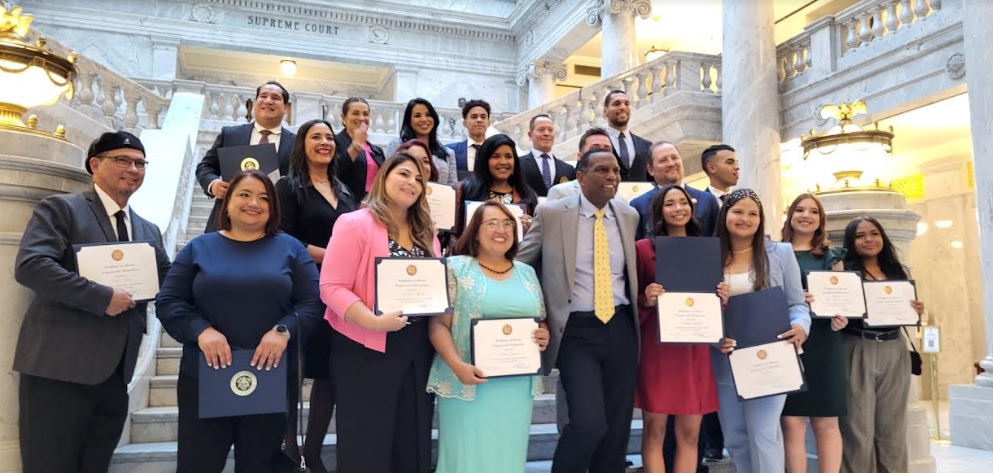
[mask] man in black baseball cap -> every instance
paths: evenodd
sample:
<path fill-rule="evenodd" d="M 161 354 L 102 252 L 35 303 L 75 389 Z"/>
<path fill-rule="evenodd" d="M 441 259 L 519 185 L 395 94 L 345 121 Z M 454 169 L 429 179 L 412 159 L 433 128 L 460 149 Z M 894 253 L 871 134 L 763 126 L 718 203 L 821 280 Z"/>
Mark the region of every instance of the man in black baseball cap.
<path fill-rule="evenodd" d="M 146 242 L 154 248 L 159 281 L 163 281 L 170 266 L 159 228 L 133 212 L 127 201 L 143 182 L 147 165 L 142 142 L 129 132 L 106 132 L 90 145 L 85 168 L 93 177 L 93 186 L 80 193 L 54 195 L 40 200 L 23 234 L 14 270 L 16 280 L 36 293 L 23 318 L 12 367 L 20 373 L 19 396 L 19 430 L 23 472 L 107 471 L 128 414 L 127 384 L 132 378 L 146 322 L 146 302 L 136 302 L 125 289 L 95 282 L 79 274 L 73 245 L 114 244 L 121 255 L 133 251 L 126 242 Z"/>

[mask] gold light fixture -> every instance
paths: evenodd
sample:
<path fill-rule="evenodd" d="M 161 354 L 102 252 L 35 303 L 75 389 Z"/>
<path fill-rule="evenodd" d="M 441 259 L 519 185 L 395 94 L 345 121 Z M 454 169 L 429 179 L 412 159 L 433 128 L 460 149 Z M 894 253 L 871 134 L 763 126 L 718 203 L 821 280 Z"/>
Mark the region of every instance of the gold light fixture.
<path fill-rule="evenodd" d="M 297 71 L 297 65 L 295 61 L 289 58 L 280 60 L 280 71 L 282 75 L 287 77 L 291 77 L 295 75 Z"/>
<path fill-rule="evenodd" d="M 652 61 L 661 57 L 670 52 L 668 48 L 657 48 L 653 44 L 650 49 L 645 52 L 646 61 Z"/>
<path fill-rule="evenodd" d="M 812 169 L 807 169 L 817 182 L 813 186 L 817 192 L 827 191 L 862 190 L 876 188 L 889 188 L 889 183 L 885 181 L 887 167 L 886 158 L 893 153 L 892 141 L 894 137 L 892 126 L 888 131 L 879 129 L 877 122 L 874 129 L 864 129 L 852 122 L 852 118 L 857 115 L 867 113 L 867 106 L 863 100 L 858 100 L 852 103 L 843 103 L 839 105 L 827 105 L 821 108 L 821 117 L 825 119 L 835 118 L 839 124 L 819 136 L 811 129 L 810 134 L 802 136 L 803 158 Z M 819 181 L 826 174 L 833 176 L 834 180 Z"/>
<path fill-rule="evenodd" d="M 33 46 L 25 42 L 33 19 L 32 15 L 22 15 L 22 8 L 14 7 L 8 12 L 6 5 L 0 5 L 0 128 L 23 130 L 27 129 L 21 116 L 30 108 L 55 104 L 64 93 L 70 100 L 74 93 L 73 81 L 79 72 L 75 64 L 76 56 L 74 52 L 65 59 L 45 50 L 47 40 L 41 36 Z"/>

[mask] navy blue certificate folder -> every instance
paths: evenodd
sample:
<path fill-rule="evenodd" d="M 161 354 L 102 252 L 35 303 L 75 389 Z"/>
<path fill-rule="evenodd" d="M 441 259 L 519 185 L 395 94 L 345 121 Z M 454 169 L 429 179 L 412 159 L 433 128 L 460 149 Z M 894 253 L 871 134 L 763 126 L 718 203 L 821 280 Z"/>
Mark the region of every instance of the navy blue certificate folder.
<path fill-rule="evenodd" d="M 247 170 L 258 170 L 267 175 L 279 169 L 279 162 L 275 144 L 266 144 L 222 147 L 217 150 L 222 179 L 228 183 L 239 172 Z"/>
<path fill-rule="evenodd" d="M 719 239 L 715 237 L 667 237 L 662 236 L 653 238 L 656 256 L 656 282 L 662 285 L 667 292 L 700 292 L 711 293 L 716 291 L 717 286 L 723 279 Z"/>
<path fill-rule="evenodd" d="M 743 348 L 771 343 L 778 340 L 778 335 L 789 330 L 791 326 L 789 319 L 788 306 L 785 294 L 780 286 L 730 297 L 725 312 L 726 336 L 735 340 L 738 348 Z"/>
<path fill-rule="evenodd" d="M 199 418 L 210 418 L 239 416 L 260 414 L 283 413 L 287 412 L 287 367 L 289 360 L 285 353 L 278 366 L 268 371 L 249 366 L 255 350 L 232 350 L 232 365 L 226 368 L 215 369 L 207 365 L 205 358 L 201 353 L 198 374 L 198 390 Z"/>

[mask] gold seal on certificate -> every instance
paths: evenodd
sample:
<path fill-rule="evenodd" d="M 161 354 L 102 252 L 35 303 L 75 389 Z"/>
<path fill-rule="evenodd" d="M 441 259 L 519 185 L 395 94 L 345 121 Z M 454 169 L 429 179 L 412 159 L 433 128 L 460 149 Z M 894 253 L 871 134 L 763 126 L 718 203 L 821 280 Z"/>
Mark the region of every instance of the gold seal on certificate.
<path fill-rule="evenodd" d="M 814 297 L 814 301 L 810 303 L 811 315 L 815 317 L 823 317 L 828 318 L 841 315 L 850 319 L 855 318 L 864 318 L 866 313 L 866 304 L 862 278 L 858 272 L 848 271 L 841 272 L 829 271 L 810 271 L 807 275 L 807 282 L 808 290 Z"/>
<path fill-rule="evenodd" d="M 455 226 L 456 194 L 454 189 L 450 186 L 433 182 L 428 182 L 425 192 L 432 220 L 436 228 L 442 230 L 450 230 Z"/>
<path fill-rule="evenodd" d="M 620 182 L 617 184 L 616 197 L 622 197 L 630 202 L 632 200 L 644 194 L 652 189 L 653 185 L 647 182 Z"/>
<path fill-rule="evenodd" d="M 116 242 L 112 243 L 87 245 L 75 245 L 77 267 L 79 275 L 99 284 L 124 290 L 129 293 L 136 302 L 149 301 L 155 298 L 159 290 L 159 278 L 158 267 L 154 248 L 147 242 Z"/>
<path fill-rule="evenodd" d="M 487 318 L 485 319 L 471 319 L 470 343 L 471 363 L 488 378 L 539 374 L 541 367 L 540 347 L 532 338 L 532 334 L 539 326 L 539 320 L 535 318 Z"/>
<path fill-rule="evenodd" d="M 773 343 L 736 349 L 729 354 L 732 377 L 739 399 L 746 400 L 799 391 L 804 388 L 803 372 L 794 344 L 784 341 L 778 341 Z"/>
<path fill-rule="evenodd" d="M 658 297 L 657 312 L 659 328 L 659 343 L 718 343 L 723 336 L 723 320 L 721 299 L 714 293 L 687 293 L 667 292 Z"/>
<path fill-rule="evenodd" d="M 916 300 L 916 289 L 913 281 L 905 280 L 887 280 L 883 281 L 867 281 L 863 282 L 867 313 L 865 320 L 867 326 L 896 326 L 919 325 L 920 317 L 910 304 L 911 300 Z"/>
<path fill-rule="evenodd" d="M 375 312 L 381 314 L 400 310 L 405 316 L 418 316 L 437 315 L 450 312 L 451 308 L 448 291 L 447 272 L 444 260 L 439 258 L 389 258 L 377 257 L 376 262 L 376 295 Z"/>

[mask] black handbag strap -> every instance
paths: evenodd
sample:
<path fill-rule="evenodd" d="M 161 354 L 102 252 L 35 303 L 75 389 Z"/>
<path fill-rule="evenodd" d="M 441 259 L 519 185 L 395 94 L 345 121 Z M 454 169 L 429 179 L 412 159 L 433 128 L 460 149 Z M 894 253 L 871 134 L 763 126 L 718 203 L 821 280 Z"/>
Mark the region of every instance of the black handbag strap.
<path fill-rule="evenodd" d="M 912 338 L 904 325 L 903 330 L 908 339 L 909 343 L 911 344 L 912 350 L 914 353 L 918 353 L 918 350 L 917 350 Z"/>
<path fill-rule="evenodd" d="M 301 335 L 301 327 L 299 314 L 294 311 L 294 316 L 296 320 L 296 347 L 297 359 L 296 368 L 297 398 L 298 408 L 296 418 L 293 420 L 296 424 L 294 441 L 300 445 L 298 438 L 306 434 L 300 431 L 303 424 L 303 413 L 304 409 L 303 396 L 303 380 L 304 382 L 302 361 L 303 359 L 302 346 L 304 342 Z M 299 471 L 304 472 L 308 471 L 304 455 L 300 455 Z"/>

